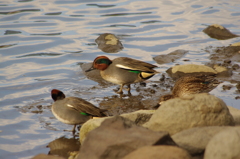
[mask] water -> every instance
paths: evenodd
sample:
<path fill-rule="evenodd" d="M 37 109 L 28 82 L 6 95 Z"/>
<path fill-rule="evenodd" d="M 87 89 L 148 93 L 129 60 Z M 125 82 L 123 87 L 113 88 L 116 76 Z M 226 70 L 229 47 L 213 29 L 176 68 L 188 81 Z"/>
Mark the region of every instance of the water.
<path fill-rule="evenodd" d="M 155 64 L 157 63 L 151 59 L 155 56 L 169 53 L 178 49 L 189 50 L 188 54 L 173 63 L 158 65 L 157 71 L 164 72 L 170 67 L 176 64 L 203 64 L 209 61 L 205 47 L 227 46 L 232 43 L 239 42 L 239 38 L 224 40 L 212 39 L 201 31 L 207 26 L 216 23 L 225 27 L 234 33 L 240 35 L 240 3 L 236 0 L 229 1 L 225 0 L 204 1 L 170 0 L 154 0 L 144 1 L 140 0 L 90 1 L 80 1 L 74 0 L 68 1 L 54 0 L 50 1 L 42 0 L 2 0 L 0 4 L 0 93 L 0 116 L 1 120 L 0 127 L 0 158 L 29 158 L 39 153 L 47 154 L 50 150 L 46 146 L 51 142 L 64 136 L 71 139 L 71 133 L 62 131 L 73 127 L 61 123 L 54 118 L 50 110 L 51 100 L 50 93 L 51 89 L 56 88 L 61 90 L 68 96 L 77 96 L 85 99 L 98 106 L 105 101 L 112 103 L 120 98 L 112 91 L 118 86 L 112 85 L 100 85 L 96 82 L 86 78 L 79 65 L 85 63 L 91 62 L 96 56 L 103 55 L 107 56 L 111 59 L 122 56 L 126 56 Z M 95 42 L 99 35 L 104 33 L 111 33 L 116 35 L 122 43 L 124 48 L 117 53 L 106 53 L 99 49 Z M 220 97 L 229 105 L 240 109 L 238 102 L 235 98 L 235 87 L 228 91 L 222 91 L 222 84 L 210 93 Z M 158 81 L 161 75 L 155 75 L 146 86 L 138 91 L 135 86 L 132 92 L 133 96 L 144 101 L 152 101 L 156 103 L 159 93 L 147 94 L 142 92 L 148 88 L 151 82 Z M 132 101 L 126 97 L 124 102 Z M 187 58 L 191 61 L 183 61 Z"/>

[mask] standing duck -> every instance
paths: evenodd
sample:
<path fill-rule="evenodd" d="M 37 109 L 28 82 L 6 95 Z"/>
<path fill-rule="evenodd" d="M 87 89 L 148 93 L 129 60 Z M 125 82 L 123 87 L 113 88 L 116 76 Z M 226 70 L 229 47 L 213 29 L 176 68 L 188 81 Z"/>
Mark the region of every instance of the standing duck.
<path fill-rule="evenodd" d="M 124 85 L 127 85 L 127 90 L 129 94 L 131 89 L 130 84 L 134 83 L 141 82 L 150 78 L 160 72 L 158 72 L 152 69 L 158 66 L 154 65 L 141 61 L 126 57 L 121 57 L 113 59 L 115 60 L 110 60 L 108 57 L 104 56 L 98 56 L 93 62 L 93 66 L 89 69 L 85 71 L 88 72 L 94 69 L 96 69 L 100 70 L 100 73 L 103 79 L 112 83 L 120 85 L 120 90 L 116 93 L 122 94 L 123 92 L 122 90 Z"/>
<path fill-rule="evenodd" d="M 94 117 L 100 117 L 107 116 L 104 114 L 103 113 L 105 110 L 100 109 L 92 104 L 80 98 L 76 97 L 69 97 L 65 98 L 65 96 L 63 92 L 59 90 L 55 89 L 54 88 L 51 92 L 52 100 L 53 98 L 54 102 L 51 109 L 54 116 L 60 121 L 66 124 L 74 125 L 72 132 L 75 134 L 75 129 L 76 125 L 81 124 L 82 124 L 88 120 L 93 118 Z"/>
<path fill-rule="evenodd" d="M 159 104 L 161 104 L 161 103 L 170 99 L 178 97 L 183 98 L 188 98 L 186 97 L 192 94 L 205 93 L 211 92 L 210 91 L 217 87 L 219 83 L 216 79 L 213 78 L 216 76 L 212 75 L 205 75 L 201 74 L 199 75 L 190 75 L 184 76 L 180 78 L 176 81 L 171 94 L 164 95 L 160 97 Z M 159 106 L 161 105 L 157 105 Z"/>

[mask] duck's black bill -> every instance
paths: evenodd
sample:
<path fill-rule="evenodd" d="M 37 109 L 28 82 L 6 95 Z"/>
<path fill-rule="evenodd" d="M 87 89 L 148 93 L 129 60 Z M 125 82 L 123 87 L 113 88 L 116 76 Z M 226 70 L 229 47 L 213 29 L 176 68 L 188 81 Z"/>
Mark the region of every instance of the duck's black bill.
<path fill-rule="evenodd" d="M 96 68 L 91 67 L 91 68 L 85 71 L 85 72 L 89 72 L 95 69 Z"/>

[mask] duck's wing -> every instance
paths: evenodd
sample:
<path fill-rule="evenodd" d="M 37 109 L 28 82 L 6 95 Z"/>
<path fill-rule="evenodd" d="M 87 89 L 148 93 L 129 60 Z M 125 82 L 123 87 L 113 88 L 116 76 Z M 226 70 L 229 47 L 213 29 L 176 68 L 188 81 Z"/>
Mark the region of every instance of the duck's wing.
<path fill-rule="evenodd" d="M 138 60 L 126 57 L 120 57 L 115 59 L 114 58 L 113 63 L 114 63 L 116 67 L 123 69 L 135 71 L 147 72 L 158 73 L 158 72 L 152 69 L 158 66 L 148 63 Z"/>
<path fill-rule="evenodd" d="M 68 107 L 74 109 L 80 113 L 81 114 L 85 115 L 89 115 L 101 117 L 105 115 L 102 112 L 104 111 L 99 108 L 95 106 L 91 103 L 83 99 L 75 97 L 68 97 L 66 103 Z"/>

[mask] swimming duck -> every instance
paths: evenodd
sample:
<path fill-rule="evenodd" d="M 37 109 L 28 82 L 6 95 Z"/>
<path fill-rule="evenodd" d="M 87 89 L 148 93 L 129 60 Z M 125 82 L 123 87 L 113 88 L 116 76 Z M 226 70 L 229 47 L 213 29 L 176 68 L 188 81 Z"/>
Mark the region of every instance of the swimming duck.
<path fill-rule="evenodd" d="M 88 120 L 91 119 L 96 116 L 97 117 L 102 117 L 107 115 L 103 114 L 103 112 L 107 110 L 104 110 L 100 109 L 89 102 L 88 102 L 83 99 L 76 97 L 69 97 L 65 98 L 65 96 L 63 92 L 59 90 L 55 89 L 54 88 L 51 92 L 52 100 L 53 98 L 54 102 L 51 109 L 54 116 L 60 121 L 66 124 L 74 125 L 72 132 L 75 134 L 75 129 L 76 125 L 81 124 L 82 124 Z"/>
<path fill-rule="evenodd" d="M 130 58 L 126 57 L 119 57 L 112 60 L 105 56 L 100 56 L 96 58 L 95 59 L 91 68 L 85 71 L 88 72 L 95 69 L 101 70 L 100 71 L 100 73 L 103 79 L 112 83 L 120 85 L 120 90 L 116 93 L 122 94 L 123 92 L 122 90 L 124 85 L 127 85 L 127 90 L 129 94 L 131 89 L 130 84 L 134 83 L 141 82 L 150 78 L 160 72 L 158 72 L 152 69 L 158 66 L 154 65 L 145 62 Z"/>
<path fill-rule="evenodd" d="M 205 93 L 207 93 L 214 89 L 214 88 L 218 86 L 219 82 L 214 78 L 216 76 L 214 75 L 205 75 L 202 74 L 198 75 L 190 75 L 184 76 L 180 78 L 176 81 L 171 94 L 164 95 L 160 97 L 159 104 L 160 104 L 163 102 L 176 97 L 185 98 L 192 94 Z M 159 106 L 161 105 L 157 105 Z"/>

